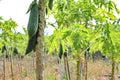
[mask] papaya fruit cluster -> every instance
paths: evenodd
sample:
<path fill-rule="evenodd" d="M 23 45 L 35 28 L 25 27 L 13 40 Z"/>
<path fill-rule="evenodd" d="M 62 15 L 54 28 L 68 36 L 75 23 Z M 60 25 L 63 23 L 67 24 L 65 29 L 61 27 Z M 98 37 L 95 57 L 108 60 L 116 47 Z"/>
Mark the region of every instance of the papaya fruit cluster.
<path fill-rule="evenodd" d="M 27 54 L 31 52 L 33 49 L 34 51 L 37 43 L 37 38 L 38 24 L 38 16 L 39 18 L 38 13 L 38 7 L 37 0 L 34 0 L 30 5 L 28 10 L 27 13 L 30 12 L 29 21 L 28 22 L 27 29 L 29 38 L 26 50 L 26 53 L 24 54 Z"/>

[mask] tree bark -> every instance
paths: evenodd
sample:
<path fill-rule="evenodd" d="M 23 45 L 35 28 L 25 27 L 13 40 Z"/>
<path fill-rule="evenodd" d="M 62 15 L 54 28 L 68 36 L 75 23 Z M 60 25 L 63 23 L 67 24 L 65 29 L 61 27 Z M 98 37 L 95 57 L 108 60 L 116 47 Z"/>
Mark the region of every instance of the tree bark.
<path fill-rule="evenodd" d="M 13 57 L 12 52 L 13 50 L 11 48 L 10 53 L 10 64 L 11 74 L 12 80 L 14 80 L 13 67 Z"/>
<path fill-rule="evenodd" d="M 68 60 L 68 56 L 67 52 L 64 52 L 64 63 L 66 75 L 66 80 L 71 80 L 70 73 Z"/>
<path fill-rule="evenodd" d="M 44 61 L 43 63 L 44 55 L 44 32 L 45 18 L 45 0 L 39 0 L 39 20 L 38 24 L 39 22 L 38 29 L 37 39 L 36 52 L 36 80 L 44 80 Z"/>
<path fill-rule="evenodd" d="M 77 79 L 75 80 L 80 80 L 80 60 L 78 60 L 77 63 Z"/>
<path fill-rule="evenodd" d="M 68 55 L 66 58 L 66 62 L 67 66 L 68 76 L 69 80 L 71 80 L 70 73 L 69 64 L 68 59 Z"/>
<path fill-rule="evenodd" d="M 68 80 L 67 70 L 66 63 L 66 57 L 64 55 L 64 67 L 66 76 L 66 80 Z"/>
<path fill-rule="evenodd" d="M 109 80 L 114 80 L 114 76 L 115 70 L 115 62 L 113 58 L 112 59 L 112 70 L 111 74 L 112 72 L 111 79 Z"/>
<path fill-rule="evenodd" d="M 1 79 L 5 80 L 6 72 L 5 74 L 5 70 L 6 64 L 5 66 L 6 56 L 6 50 L 3 54 L 3 78 Z"/>
<path fill-rule="evenodd" d="M 87 58 L 88 60 L 88 55 L 86 51 L 85 52 L 85 80 L 87 80 L 88 74 L 88 61 Z"/>
<path fill-rule="evenodd" d="M 83 66 L 84 66 L 82 62 L 81 61 L 80 59 L 80 80 L 84 79 L 83 78 Z"/>

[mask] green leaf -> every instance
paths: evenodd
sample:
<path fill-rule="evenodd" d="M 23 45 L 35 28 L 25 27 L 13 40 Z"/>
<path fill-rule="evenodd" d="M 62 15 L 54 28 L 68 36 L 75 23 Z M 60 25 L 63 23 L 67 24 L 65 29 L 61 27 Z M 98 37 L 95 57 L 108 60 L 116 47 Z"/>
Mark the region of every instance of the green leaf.
<path fill-rule="evenodd" d="M 0 15 L 0 20 L 4 20 L 3 19 Z"/>
<path fill-rule="evenodd" d="M 109 13 L 109 11 L 107 14 L 111 21 L 112 20 L 114 21 L 117 20 L 117 18 L 113 13 Z"/>
<path fill-rule="evenodd" d="M 63 40 L 67 37 L 71 35 L 71 30 L 67 30 L 69 31 L 65 31 L 63 34 L 62 38 Z"/>

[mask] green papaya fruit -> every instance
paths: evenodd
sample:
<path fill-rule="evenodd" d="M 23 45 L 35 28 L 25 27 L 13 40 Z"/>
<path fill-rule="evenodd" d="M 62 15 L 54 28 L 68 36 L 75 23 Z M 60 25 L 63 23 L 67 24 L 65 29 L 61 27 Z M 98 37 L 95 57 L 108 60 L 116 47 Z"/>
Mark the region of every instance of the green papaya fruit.
<path fill-rule="evenodd" d="M 62 58 L 63 50 L 62 44 L 60 42 L 59 47 L 59 58 L 61 59 Z"/>
<path fill-rule="evenodd" d="M 48 6 L 50 10 L 52 10 L 53 4 L 53 0 L 49 0 Z"/>
<path fill-rule="evenodd" d="M 28 23 L 27 27 L 29 38 L 33 37 L 36 33 L 38 28 L 38 7 L 37 3 L 34 3 L 31 8 L 30 10 L 30 14 Z"/>
<path fill-rule="evenodd" d="M 26 50 L 26 54 L 25 52 L 26 55 L 29 53 L 33 50 L 35 51 L 35 49 L 37 42 L 37 38 L 36 33 L 33 37 L 29 38 L 28 43 Z"/>
<path fill-rule="evenodd" d="M 67 57 L 67 50 L 65 50 L 64 55 L 64 57 Z"/>
<path fill-rule="evenodd" d="M 2 45 L 2 53 L 4 53 L 4 51 L 7 51 L 5 44 L 3 47 Z"/>
<path fill-rule="evenodd" d="M 18 51 L 16 47 L 15 47 L 13 51 L 14 55 L 18 54 Z"/>

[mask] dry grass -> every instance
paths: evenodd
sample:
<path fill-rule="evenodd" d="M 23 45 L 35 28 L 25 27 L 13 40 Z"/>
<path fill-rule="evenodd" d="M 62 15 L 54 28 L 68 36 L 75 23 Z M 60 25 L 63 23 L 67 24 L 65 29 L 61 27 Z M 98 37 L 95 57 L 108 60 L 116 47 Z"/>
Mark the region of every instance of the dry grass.
<path fill-rule="evenodd" d="M 89 66 L 88 69 L 89 79 L 92 80 L 106 80 L 108 79 L 103 76 L 105 74 L 109 74 L 111 71 L 111 66 L 110 65 L 106 65 L 103 61 L 98 61 L 94 63 L 89 63 L 88 66 Z"/>
<path fill-rule="evenodd" d="M 25 58 L 21 60 L 16 60 L 16 58 L 13 62 L 13 66 L 14 80 L 35 80 L 35 64 L 33 63 L 33 59 L 28 57 Z M 109 77 L 105 77 L 104 74 L 109 74 L 111 72 L 111 68 L 110 64 L 106 63 L 102 61 L 98 61 L 94 62 L 94 63 L 90 61 L 88 64 L 88 80 L 109 80 Z M 45 60 L 45 69 L 44 67 L 45 75 L 45 80 L 59 80 L 60 76 L 58 66 L 57 59 L 54 57 L 47 56 L 47 58 Z M 75 63 L 71 61 L 69 63 L 70 67 L 71 77 L 72 79 L 70 80 L 75 80 L 76 76 L 76 63 Z M 6 72 L 6 80 L 11 80 L 11 76 L 10 63 L 9 61 L 6 61 L 6 68 L 5 66 Z M 2 80 L 2 67 L 0 67 L 0 80 Z M 64 70 L 64 65 L 62 61 L 61 65 L 62 65 L 61 69 Z M 65 74 L 63 74 L 63 80 L 67 80 L 65 78 Z M 118 79 L 117 76 L 115 80 L 119 80 L 120 80 L 120 79 Z M 83 77 L 84 79 L 84 76 Z"/>

